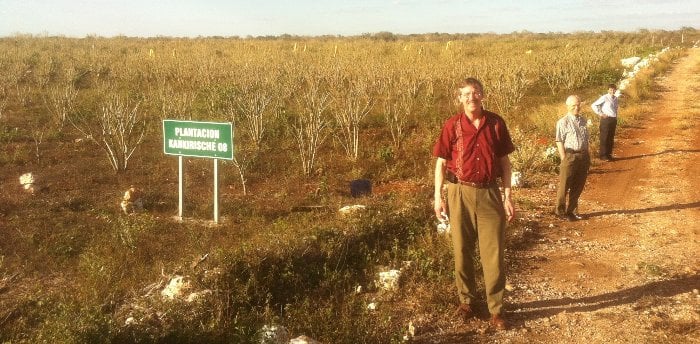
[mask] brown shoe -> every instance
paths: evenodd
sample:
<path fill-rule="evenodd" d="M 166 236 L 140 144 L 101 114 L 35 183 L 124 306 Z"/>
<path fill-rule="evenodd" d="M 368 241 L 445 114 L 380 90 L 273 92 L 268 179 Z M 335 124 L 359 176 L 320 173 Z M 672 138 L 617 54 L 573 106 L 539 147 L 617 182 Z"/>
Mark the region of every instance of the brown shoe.
<path fill-rule="evenodd" d="M 489 322 L 491 326 L 498 330 L 506 330 L 507 328 L 507 324 L 504 318 L 499 314 L 495 314 L 491 316 L 490 322 Z"/>
<path fill-rule="evenodd" d="M 462 303 L 459 306 L 455 312 L 455 315 L 464 321 L 467 321 L 474 316 L 474 313 L 470 305 Z"/>

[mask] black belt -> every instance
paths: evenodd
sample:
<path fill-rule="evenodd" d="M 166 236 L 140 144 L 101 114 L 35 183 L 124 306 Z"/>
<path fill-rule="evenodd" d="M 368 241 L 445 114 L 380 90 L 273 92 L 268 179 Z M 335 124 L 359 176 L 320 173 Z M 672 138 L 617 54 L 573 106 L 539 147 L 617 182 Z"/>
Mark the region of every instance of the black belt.
<path fill-rule="evenodd" d="M 565 152 L 569 153 L 580 154 L 578 153 L 583 153 L 586 151 L 580 150 L 567 149 L 569 148 L 565 149 Z"/>
<path fill-rule="evenodd" d="M 470 186 L 476 188 L 484 189 L 493 187 L 497 185 L 495 182 L 487 182 L 483 183 L 477 182 L 472 182 L 459 180 L 451 171 L 446 171 L 446 174 L 445 179 L 449 182 L 454 184 L 458 184 Z"/>

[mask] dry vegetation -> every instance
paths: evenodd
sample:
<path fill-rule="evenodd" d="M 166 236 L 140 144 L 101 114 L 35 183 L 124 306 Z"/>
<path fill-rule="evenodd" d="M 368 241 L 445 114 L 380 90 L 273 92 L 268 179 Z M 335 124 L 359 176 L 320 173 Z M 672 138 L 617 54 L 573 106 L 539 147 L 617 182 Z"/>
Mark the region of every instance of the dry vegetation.
<path fill-rule="evenodd" d="M 454 305 L 450 248 L 436 234 L 430 207 L 430 146 L 445 117 L 454 111 L 453 85 L 464 76 L 475 76 L 485 82 L 488 108 L 504 115 L 519 149 L 512 162 L 532 186 L 557 165 L 543 153 L 551 144 L 551 131 L 566 95 L 576 92 L 591 100 L 606 84 L 621 79 L 620 58 L 650 54 L 669 44 L 680 44 L 680 32 L 646 32 L 632 33 L 531 34 L 398 37 L 386 34 L 360 38 L 178 39 L 15 37 L 0 39 L 0 291 L 0 342 L 16 343 L 179 342 L 256 342 L 264 325 L 280 324 L 296 335 L 305 334 L 326 343 L 385 343 L 402 341 L 412 314 L 395 314 L 393 304 L 420 314 Z M 203 159 L 185 159 L 185 221 L 177 223 L 177 160 L 162 153 L 161 119 L 179 119 L 233 122 L 235 159 L 220 166 L 222 223 L 212 226 L 212 163 Z M 375 284 L 377 271 L 403 266 L 410 261 L 401 281 L 401 292 L 382 292 Z M 144 189 L 144 212 L 127 216 L 120 212 L 119 201 L 131 184 Z M 174 276 L 184 276 L 193 300 L 161 298 L 161 292 Z M 347 183 L 356 178 L 372 179 L 374 195 L 351 200 Z M 631 105 L 648 95 L 650 74 L 630 87 Z M 36 174 L 36 193 L 25 193 L 17 179 L 26 171 Z M 366 211 L 344 216 L 335 210 L 355 202 L 369 206 Z M 680 53 L 680 49 L 664 57 L 655 72 Z M 376 311 L 367 310 L 368 302 L 382 302 Z M 523 232 L 523 223 L 516 223 L 514 233 Z M 520 201 L 527 212 L 528 201 L 524 195 Z"/>

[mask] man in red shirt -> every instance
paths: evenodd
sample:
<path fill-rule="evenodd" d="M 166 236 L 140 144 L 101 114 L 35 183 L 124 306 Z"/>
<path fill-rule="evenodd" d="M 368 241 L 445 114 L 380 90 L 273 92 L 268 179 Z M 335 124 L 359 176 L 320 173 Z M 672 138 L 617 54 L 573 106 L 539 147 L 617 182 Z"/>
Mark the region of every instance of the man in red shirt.
<path fill-rule="evenodd" d="M 472 304 L 476 290 L 473 259 L 475 244 L 478 238 L 480 258 L 483 269 L 487 303 L 491 315 L 490 324 L 498 329 L 505 329 L 507 325 L 502 313 L 503 299 L 505 287 L 504 254 L 506 221 L 511 221 L 516 213 L 511 195 L 511 167 L 508 155 L 515 150 L 504 120 L 498 115 L 482 108 L 483 86 L 477 79 L 467 78 L 458 85 L 458 99 L 461 111 L 446 121 L 433 149 L 433 155 L 437 158 L 435 172 L 434 211 L 439 219 L 449 214 L 455 264 L 456 284 L 460 301 L 457 313 L 464 321 L 473 316 Z M 447 191 L 446 204 L 442 194 L 443 184 L 447 180 Z M 503 199 L 497 183 L 500 177 L 504 191 Z"/>

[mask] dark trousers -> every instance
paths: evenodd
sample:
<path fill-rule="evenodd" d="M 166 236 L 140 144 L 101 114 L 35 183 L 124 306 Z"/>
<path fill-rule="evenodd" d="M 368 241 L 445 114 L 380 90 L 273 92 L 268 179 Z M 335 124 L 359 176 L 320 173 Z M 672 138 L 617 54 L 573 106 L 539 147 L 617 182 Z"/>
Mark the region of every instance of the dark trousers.
<path fill-rule="evenodd" d="M 590 164 L 590 158 L 587 152 L 575 153 L 567 152 L 560 165 L 559 185 L 557 192 L 557 202 L 555 212 L 558 215 L 572 214 L 577 212 L 578 202 L 580 196 L 584 188 Z M 568 192 L 568 206 L 566 200 Z"/>
<path fill-rule="evenodd" d="M 612 153 L 614 144 L 614 138 L 617 122 L 617 117 L 606 117 L 600 119 L 600 142 L 599 157 L 601 158 L 612 157 Z"/>

